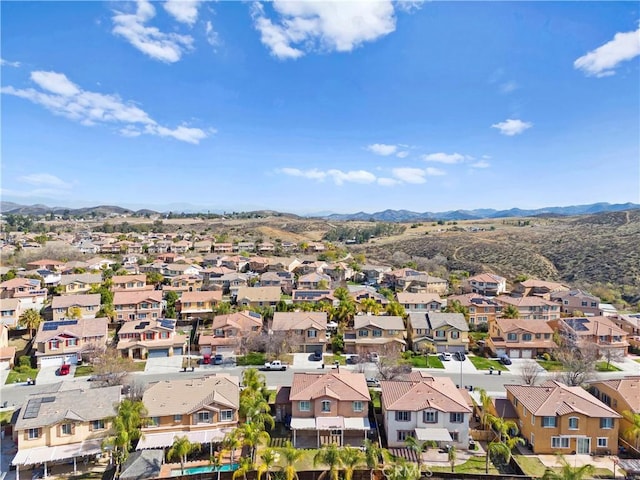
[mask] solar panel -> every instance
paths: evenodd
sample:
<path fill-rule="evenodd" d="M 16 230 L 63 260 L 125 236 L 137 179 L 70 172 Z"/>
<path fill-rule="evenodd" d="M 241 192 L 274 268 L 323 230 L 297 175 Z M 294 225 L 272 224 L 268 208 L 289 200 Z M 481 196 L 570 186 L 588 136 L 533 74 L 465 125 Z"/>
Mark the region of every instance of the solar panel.
<path fill-rule="evenodd" d="M 162 319 L 160 320 L 159 321 L 161 326 L 165 328 L 173 328 L 175 324 L 175 321 L 172 320 Z"/>
<path fill-rule="evenodd" d="M 33 399 L 28 401 L 23 418 L 28 419 L 37 418 L 39 411 L 41 403 L 41 398 L 36 398 L 38 399 Z"/>
<path fill-rule="evenodd" d="M 78 321 L 76 320 L 66 320 L 62 321 L 50 321 L 43 323 L 43 330 L 46 331 L 51 331 L 56 330 L 61 327 L 75 325 L 77 325 Z"/>
<path fill-rule="evenodd" d="M 249 316 L 256 318 L 261 318 L 261 315 L 255 312 L 251 311 L 248 312 Z"/>

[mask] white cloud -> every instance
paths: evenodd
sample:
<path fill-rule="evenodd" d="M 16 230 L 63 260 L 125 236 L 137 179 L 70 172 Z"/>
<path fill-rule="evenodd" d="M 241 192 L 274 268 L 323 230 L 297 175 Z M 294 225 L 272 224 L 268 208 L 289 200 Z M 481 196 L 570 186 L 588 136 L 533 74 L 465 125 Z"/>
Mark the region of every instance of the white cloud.
<path fill-rule="evenodd" d="M 4 59 L 0 58 L 0 66 L 5 66 L 17 68 L 21 66 L 21 63 L 17 61 L 12 62 Z"/>
<path fill-rule="evenodd" d="M 344 171 L 337 169 L 330 169 L 326 171 L 322 171 L 317 169 L 303 170 L 287 167 L 279 170 L 283 174 L 296 177 L 300 177 L 320 181 L 327 179 L 333 180 L 336 185 L 342 185 L 347 182 L 356 183 L 372 183 L 376 181 L 376 176 L 370 172 L 363 170 Z"/>
<path fill-rule="evenodd" d="M 260 32 L 262 43 L 268 47 L 272 55 L 280 59 L 298 58 L 311 51 L 348 52 L 366 42 L 373 41 L 394 31 L 396 21 L 393 3 L 389 0 L 345 2 L 338 0 L 321 1 L 275 0 L 271 3 L 276 13 L 277 19 L 272 21 L 267 15 L 262 4 L 257 2 L 253 4 L 252 13 L 255 28 Z"/>
<path fill-rule="evenodd" d="M 503 83 L 499 86 L 501 93 L 507 94 L 512 92 L 518 89 L 520 87 L 519 86 L 516 82 L 512 81 L 508 81 L 508 82 Z"/>
<path fill-rule="evenodd" d="M 198 7 L 202 0 L 167 0 L 163 5 L 166 11 L 179 22 L 187 24 L 191 26 L 195 23 L 198 17 Z"/>
<path fill-rule="evenodd" d="M 193 40 L 192 36 L 161 32 L 157 27 L 149 27 L 144 24 L 156 16 L 155 7 L 147 0 L 138 0 L 136 14 L 117 12 L 112 18 L 114 24 L 113 33 L 124 38 L 133 46 L 143 53 L 154 59 L 169 63 L 173 63 L 180 60 L 184 52 L 192 49 Z"/>
<path fill-rule="evenodd" d="M 394 177 L 406 183 L 417 184 L 421 184 L 426 182 L 426 178 L 427 173 L 424 169 L 408 167 L 400 167 L 392 169 L 392 173 Z"/>
<path fill-rule="evenodd" d="M 439 152 L 437 153 L 426 154 L 422 156 L 423 161 L 437 162 L 447 164 L 454 164 L 463 162 L 467 157 L 464 155 L 457 153 L 448 154 L 443 152 Z"/>
<path fill-rule="evenodd" d="M 507 119 L 507 120 L 492 125 L 491 127 L 499 130 L 501 134 L 508 136 L 512 136 L 517 135 L 522 133 L 533 126 L 533 124 L 529 122 L 524 122 L 518 119 Z"/>
<path fill-rule="evenodd" d="M 394 186 L 399 184 L 403 182 L 393 178 L 381 177 L 377 179 L 377 183 L 382 186 Z"/>
<path fill-rule="evenodd" d="M 205 34 L 207 41 L 210 45 L 215 46 L 219 45 L 219 35 L 214 29 L 211 21 L 207 21 L 206 23 L 205 30 Z"/>
<path fill-rule="evenodd" d="M 400 151 L 396 153 L 396 157 L 403 159 L 407 157 L 409 154 L 409 152 L 407 151 Z"/>
<path fill-rule="evenodd" d="M 426 175 L 431 176 L 441 176 L 446 175 L 446 172 L 440 169 L 432 167 L 427 167 L 425 170 Z"/>
<path fill-rule="evenodd" d="M 573 68 L 581 70 L 588 76 L 604 77 L 614 75 L 615 69 L 620 63 L 633 59 L 640 54 L 640 27 L 635 31 L 620 33 L 616 33 L 612 40 L 591 51 L 575 60 Z"/>
<path fill-rule="evenodd" d="M 366 147 L 367 150 L 377 155 L 383 156 L 387 156 L 392 155 L 396 153 L 398 149 L 398 145 L 380 144 L 371 144 Z"/>
<path fill-rule="evenodd" d="M 489 168 L 490 166 L 490 165 L 487 161 L 483 160 L 481 160 L 472 164 L 471 165 L 472 168 Z"/>
<path fill-rule="evenodd" d="M 46 173 L 36 173 L 24 176 L 18 178 L 18 181 L 39 187 L 51 187 L 58 188 L 67 189 L 71 188 L 71 184 L 62 180 L 58 177 L 54 175 Z"/>
<path fill-rule="evenodd" d="M 143 110 L 131 102 L 124 101 L 117 95 L 85 91 L 71 81 L 63 74 L 55 72 L 35 71 L 31 73 L 31 80 L 39 86 L 41 90 L 31 88 L 23 89 L 17 89 L 11 86 L 1 87 L 0 92 L 26 99 L 45 108 L 55 114 L 60 115 L 88 126 L 110 124 L 118 126 L 119 133 L 128 137 L 133 137 L 146 134 L 164 137 L 170 137 L 190 143 L 197 144 L 215 130 L 207 132 L 201 129 L 183 125 L 173 129 L 160 125 Z"/>

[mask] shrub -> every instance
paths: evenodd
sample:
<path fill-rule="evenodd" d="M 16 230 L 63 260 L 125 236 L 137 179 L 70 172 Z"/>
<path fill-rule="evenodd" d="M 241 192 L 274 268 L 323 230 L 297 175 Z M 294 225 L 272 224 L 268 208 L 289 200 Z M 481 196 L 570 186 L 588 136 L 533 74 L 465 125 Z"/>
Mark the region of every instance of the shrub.
<path fill-rule="evenodd" d="M 238 356 L 236 360 L 238 366 L 251 366 L 262 365 L 266 362 L 266 358 L 264 353 L 255 352 L 251 352 L 244 356 Z"/>
<path fill-rule="evenodd" d="M 542 357 L 544 361 L 551 361 L 551 355 L 548 353 L 546 352 L 542 354 Z"/>
<path fill-rule="evenodd" d="M 24 355 L 19 357 L 19 367 L 24 367 L 31 368 L 31 357 L 26 355 Z"/>

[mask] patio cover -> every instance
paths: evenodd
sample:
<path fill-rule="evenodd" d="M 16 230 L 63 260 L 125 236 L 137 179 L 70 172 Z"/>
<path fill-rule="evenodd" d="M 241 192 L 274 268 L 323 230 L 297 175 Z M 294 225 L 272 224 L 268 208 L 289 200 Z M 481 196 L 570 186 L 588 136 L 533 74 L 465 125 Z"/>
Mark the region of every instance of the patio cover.
<path fill-rule="evenodd" d="M 316 428 L 319 430 L 343 430 L 345 427 L 344 421 L 344 417 L 338 416 L 336 417 L 320 417 L 316 418 Z"/>
<path fill-rule="evenodd" d="M 190 442 L 195 443 L 202 444 L 214 442 L 220 442 L 224 439 L 225 435 L 233 429 L 229 428 L 217 428 L 213 429 L 190 431 L 175 431 L 156 433 L 144 433 L 142 438 L 140 439 L 136 448 L 138 450 L 168 447 L 172 445 L 175 437 L 187 436 Z"/>
<path fill-rule="evenodd" d="M 351 418 L 338 416 L 338 417 L 301 418 L 291 418 L 291 428 L 294 430 L 369 430 L 371 429 L 370 423 L 368 418 L 356 417 Z"/>
<path fill-rule="evenodd" d="M 344 430 L 370 430 L 371 426 L 368 418 L 359 417 L 355 417 L 351 418 L 347 417 L 344 420 Z"/>
<path fill-rule="evenodd" d="M 416 439 L 420 441 L 453 441 L 452 437 L 446 428 L 415 428 L 416 435 Z"/>
<path fill-rule="evenodd" d="M 68 460 L 75 458 L 100 454 L 102 451 L 101 445 L 103 439 L 96 439 L 72 444 L 56 446 L 46 446 L 20 450 L 16 454 L 12 462 L 13 465 L 34 465 L 49 462 Z"/>
<path fill-rule="evenodd" d="M 292 418 L 290 426 L 292 430 L 316 430 L 316 422 L 315 418 Z"/>

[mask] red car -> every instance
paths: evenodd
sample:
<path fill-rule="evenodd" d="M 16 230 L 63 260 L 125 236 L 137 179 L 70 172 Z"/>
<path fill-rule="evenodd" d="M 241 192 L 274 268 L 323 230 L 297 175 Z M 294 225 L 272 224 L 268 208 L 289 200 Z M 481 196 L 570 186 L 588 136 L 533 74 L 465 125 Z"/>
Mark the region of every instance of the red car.
<path fill-rule="evenodd" d="M 59 369 L 58 374 L 62 376 L 64 375 L 68 375 L 70 372 L 70 364 L 63 364 Z"/>

